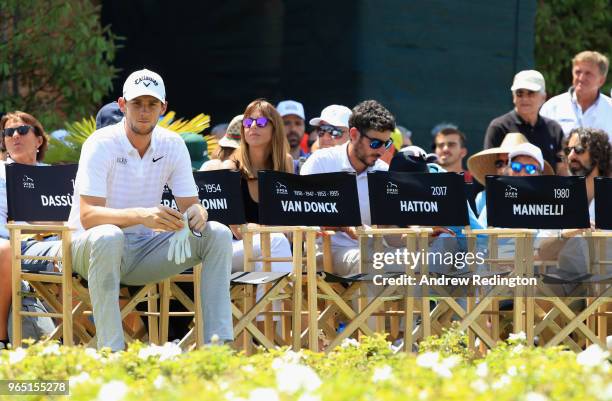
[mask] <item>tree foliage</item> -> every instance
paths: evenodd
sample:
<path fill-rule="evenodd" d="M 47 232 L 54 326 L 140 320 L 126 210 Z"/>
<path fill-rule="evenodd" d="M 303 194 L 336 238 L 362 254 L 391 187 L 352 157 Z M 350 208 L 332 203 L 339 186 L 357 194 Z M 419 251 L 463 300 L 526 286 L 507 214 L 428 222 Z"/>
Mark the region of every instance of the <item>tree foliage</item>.
<path fill-rule="evenodd" d="M 100 21 L 100 7 L 87 0 L 1 0 L 0 5 L 0 111 L 22 110 L 31 113 L 41 121 L 47 130 L 62 127 L 64 121 L 77 120 L 88 114 L 101 103 L 103 98 L 112 88 L 112 80 L 118 71 L 112 64 L 120 38 L 112 33 L 109 27 L 102 27 Z"/>
<path fill-rule="evenodd" d="M 536 68 L 545 76 L 548 95 L 555 95 L 565 91 L 571 86 L 571 60 L 578 53 L 585 50 L 595 50 L 612 58 L 612 3 L 608 0 L 539 0 L 536 18 L 536 42 L 535 50 Z M 609 94 L 612 84 L 610 78 L 602 90 L 605 94 Z"/>

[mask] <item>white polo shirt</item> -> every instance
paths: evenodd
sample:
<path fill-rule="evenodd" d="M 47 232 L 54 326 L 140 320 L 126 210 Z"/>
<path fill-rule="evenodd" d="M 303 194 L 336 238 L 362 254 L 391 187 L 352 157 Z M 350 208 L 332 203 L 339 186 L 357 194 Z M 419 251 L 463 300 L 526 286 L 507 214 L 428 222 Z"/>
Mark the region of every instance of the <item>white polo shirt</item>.
<path fill-rule="evenodd" d="M 106 198 L 106 207 L 117 209 L 140 207 L 155 207 L 160 204 L 164 185 L 167 183 L 176 197 L 186 197 L 197 196 L 198 192 L 193 176 L 189 153 L 183 140 L 178 134 L 158 126 L 154 128 L 150 145 L 142 158 L 128 140 L 123 121 L 96 131 L 87 139 L 82 148 L 75 184 L 74 199 L 69 219 L 69 226 L 76 229 L 76 236 L 84 231 L 80 218 L 79 195 L 85 195 Z M 125 227 L 123 231 L 127 233 L 152 234 L 152 230 L 142 225 Z"/>
<path fill-rule="evenodd" d="M 305 162 L 300 171 L 300 175 L 306 175 L 322 173 L 341 172 L 346 172 L 357 173 L 348 159 L 348 147 L 349 141 L 345 144 L 315 151 Z M 362 224 L 371 225 L 368 184 L 367 177 L 367 173 L 371 171 L 388 171 L 389 165 L 378 158 L 374 166 L 368 168 L 361 173 L 356 175 L 360 211 Z M 358 246 L 358 242 L 350 238 L 345 232 L 338 232 L 332 238 L 332 246 L 338 246 L 353 247 Z"/>
<path fill-rule="evenodd" d="M 608 138 L 612 141 L 612 99 L 605 95 L 600 93 L 596 101 L 584 113 L 578 102 L 572 87 L 568 92 L 561 94 L 550 99 L 540 108 L 540 115 L 557 121 L 561 126 L 565 135 L 568 136 L 571 130 L 578 127 L 602 129 L 608 134 Z"/>

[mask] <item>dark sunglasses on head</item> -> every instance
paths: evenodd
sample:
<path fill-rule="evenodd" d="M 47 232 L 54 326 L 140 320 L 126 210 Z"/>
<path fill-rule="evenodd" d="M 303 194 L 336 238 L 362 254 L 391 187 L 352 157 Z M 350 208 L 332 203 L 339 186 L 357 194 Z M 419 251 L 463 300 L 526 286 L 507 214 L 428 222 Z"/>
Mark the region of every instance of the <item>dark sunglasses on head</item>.
<path fill-rule="evenodd" d="M 15 134 L 13 133 L 16 132 L 20 135 L 24 136 L 28 134 L 28 133 L 33 127 L 29 125 L 22 125 L 22 126 L 10 128 L 6 128 L 1 131 L 3 137 L 7 136 L 11 137 Z"/>
<path fill-rule="evenodd" d="M 250 128 L 254 122 L 256 123 L 257 127 L 261 128 L 265 127 L 268 123 L 269 122 L 268 118 L 264 117 L 260 117 L 255 119 L 253 118 L 244 118 L 242 123 L 245 128 Z"/>
<path fill-rule="evenodd" d="M 565 155 L 568 156 L 572 151 L 572 150 L 578 155 L 579 155 L 583 154 L 586 150 L 587 149 L 582 146 L 575 146 L 571 147 L 565 147 L 563 150 Z"/>
<path fill-rule="evenodd" d="M 494 162 L 494 164 L 496 169 L 499 169 L 505 167 L 507 164 L 507 160 L 499 159 Z"/>
<path fill-rule="evenodd" d="M 510 166 L 513 171 L 517 173 L 519 173 L 524 169 L 527 174 L 532 175 L 536 174 L 538 172 L 538 168 L 536 165 L 532 164 L 525 164 L 518 162 L 514 161 L 516 162 L 511 162 Z"/>
<path fill-rule="evenodd" d="M 326 133 L 329 133 L 334 139 L 339 138 L 343 135 L 342 130 L 332 125 L 322 125 L 317 128 L 318 135 L 319 137 L 323 137 Z"/>
<path fill-rule="evenodd" d="M 378 149 L 384 145 L 385 149 L 389 149 L 391 146 L 393 142 L 391 139 L 389 139 L 385 141 L 378 139 L 370 137 L 366 134 L 365 133 L 361 133 L 362 136 L 366 138 L 370 141 L 370 148 L 374 149 Z"/>

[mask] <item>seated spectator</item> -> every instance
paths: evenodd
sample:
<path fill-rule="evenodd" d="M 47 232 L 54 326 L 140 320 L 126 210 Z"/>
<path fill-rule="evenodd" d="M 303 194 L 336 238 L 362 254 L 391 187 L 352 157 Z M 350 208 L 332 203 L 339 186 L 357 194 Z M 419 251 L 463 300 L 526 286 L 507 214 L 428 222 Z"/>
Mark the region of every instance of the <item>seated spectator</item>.
<path fill-rule="evenodd" d="M 205 171 L 221 169 L 223 162 L 230 159 L 236 150 L 240 145 L 240 133 L 243 116 L 241 115 L 236 115 L 231 121 L 228 126 L 224 137 L 221 138 L 218 143 L 218 147 L 212 155 L 212 159 L 207 161 L 201 166 L 200 171 Z"/>
<path fill-rule="evenodd" d="M 308 157 L 309 154 L 303 151 L 300 145 L 305 132 L 305 114 L 303 105 L 297 101 L 289 100 L 278 102 L 277 109 L 278 113 L 281 115 L 284 125 L 284 130 L 289 146 L 290 154 L 294 160 L 304 159 Z"/>
<path fill-rule="evenodd" d="M 259 99 L 250 103 L 246 108 L 244 113 L 241 128 L 240 146 L 230 159 L 224 163 L 224 167 L 240 171 L 246 219 L 248 223 L 259 224 L 258 185 L 258 171 L 263 170 L 270 170 L 293 173 L 293 163 L 283 125 L 283 120 L 275 108 L 265 100 Z M 244 266 L 244 246 L 241 233 L 238 226 L 230 226 L 234 237 L 232 271 L 242 271 Z M 276 233 L 271 235 L 271 251 L 273 257 L 291 257 L 291 248 L 289 242 L 283 234 Z M 292 270 L 292 264 L 288 262 L 272 263 L 272 271 L 288 272 Z M 253 252 L 255 257 L 261 257 L 260 235 L 256 235 L 253 239 Z M 257 262 L 256 269 L 261 270 L 263 265 Z"/>
<path fill-rule="evenodd" d="M 316 128 L 318 138 L 314 145 L 313 143 L 312 151 L 339 145 L 346 143 L 349 139 L 349 119 L 352 112 L 348 107 L 340 105 L 331 105 L 324 108 L 321 113 L 320 117 L 314 118 L 309 121 L 310 125 Z"/>
<path fill-rule="evenodd" d="M 443 167 L 446 171 L 460 173 L 464 173 L 464 178 L 465 182 L 472 182 L 472 176 L 469 170 L 463 170 L 463 158 L 467 155 L 468 151 L 466 147 L 466 138 L 464 133 L 455 128 L 444 128 L 435 135 L 432 145 L 432 149 L 438 157 L 438 164 Z"/>
<path fill-rule="evenodd" d="M 546 98 L 545 83 L 543 75 L 536 70 L 527 70 L 516 73 L 511 89 L 514 106 L 513 110 L 491 121 L 485 134 L 484 147 L 486 149 L 499 146 L 506 134 L 513 132 L 523 133 L 529 142 L 539 147 L 543 154 L 546 161 L 557 171 L 564 171 L 564 167 L 561 162 L 561 144 L 563 137 L 563 133 L 558 123 L 539 114 L 539 110 Z"/>
<path fill-rule="evenodd" d="M 119 106 L 118 101 L 114 101 L 103 106 L 98 112 L 96 116 L 96 130 L 100 129 L 109 125 L 115 124 L 122 120 L 124 115 Z"/>
<path fill-rule="evenodd" d="M 48 146 L 48 138 L 40 122 L 31 115 L 21 111 L 14 111 L 4 115 L 0 121 L 1 142 L 7 150 L 8 156 L 6 162 L 0 162 L 0 238 L 0 290 L 0 349 L 6 348 L 9 339 L 8 326 L 8 320 L 9 310 L 12 300 L 11 280 L 12 274 L 10 241 L 8 241 L 9 233 L 6 227 L 8 211 L 6 188 L 6 176 L 5 165 L 13 162 L 31 165 L 43 165 L 42 161 Z M 57 254 L 61 245 L 59 241 L 38 242 L 34 241 L 22 241 L 22 254 L 43 256 L 49 254 Z M 29 327 L 34 327 L 47 334 L 53 330 L 53 324 L 50 318 L 42 318 L 28 317 L 26 321 L 29 324 L 24 324 L 24 337 L 29 337 L 36 334 L 25 331 Z M 46 270 L 52 270 L 53 266 L 43 261 L 39 268 Z"/>
<path fill-rule="evenodd" d="M 210 134 L 219 140 L 223 138 L 226 134 L 226 131 L 228 127 L 227 123 L 216 124 L 211 130 Z"/>

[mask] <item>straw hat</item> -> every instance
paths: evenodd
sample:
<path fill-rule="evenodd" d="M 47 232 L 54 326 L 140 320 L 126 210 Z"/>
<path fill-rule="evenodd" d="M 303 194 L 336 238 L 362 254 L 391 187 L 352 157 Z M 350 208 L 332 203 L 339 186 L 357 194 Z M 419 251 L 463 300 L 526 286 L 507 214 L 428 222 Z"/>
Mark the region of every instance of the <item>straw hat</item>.
<path fill-rule="evenodd" d="M 513 147 L 522 143 L 530 143 L 522 133 L 508 133 L 505 136 L 500 146 L 484 150 L 473 155 L 469 158 L 467 163 L 468 169 L 476 180 L 484 185 L 486 175 L 494 175 L 498 173 L 495 167 L 495 161 L 498 160 L 498 155 L 508 153 L 512 150 Z M 554 175 L 554 170 L 546 160 L 543 165 L 545 165 L 543 175 Z"/>

